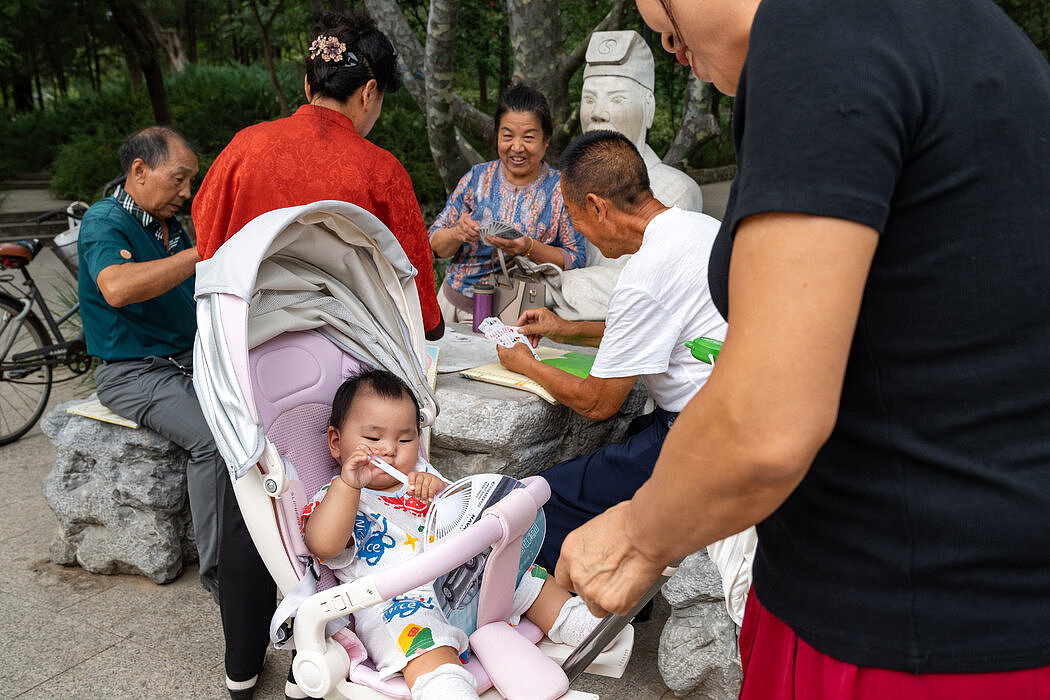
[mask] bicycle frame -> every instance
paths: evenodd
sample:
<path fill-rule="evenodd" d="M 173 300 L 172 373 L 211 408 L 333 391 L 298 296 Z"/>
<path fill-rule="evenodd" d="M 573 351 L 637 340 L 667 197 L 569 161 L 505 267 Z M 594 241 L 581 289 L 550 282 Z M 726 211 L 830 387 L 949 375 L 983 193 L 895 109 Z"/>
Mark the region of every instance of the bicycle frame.
<path fill-rule="evenodd" d="M 20 324 L 36 306 L 38 318 L 42 320 L 55 343 L 51 345 L 28 352 L 21 353 L 8 358 L 11 343 L 15 340 L 12 333 L 7 347 L 0 348 L 0 361 L 9 369 L 15 368 L 29 370 L 44 366 L 56 367 L 65 363 L 69 344 L 79 338 L 66 338 L 60 327 L 79 311 L 79 301 L 73 304 L 71 308 L 56 318 L 48 306 L 38 286 L 29 271 L 27 266 L 20 270 L 23 277 L 22 289 L 15 283 L 13 274 L 0 275 L 0 286 L 12 299 L 23 304 L 23 310 L 7 322 Z"/>

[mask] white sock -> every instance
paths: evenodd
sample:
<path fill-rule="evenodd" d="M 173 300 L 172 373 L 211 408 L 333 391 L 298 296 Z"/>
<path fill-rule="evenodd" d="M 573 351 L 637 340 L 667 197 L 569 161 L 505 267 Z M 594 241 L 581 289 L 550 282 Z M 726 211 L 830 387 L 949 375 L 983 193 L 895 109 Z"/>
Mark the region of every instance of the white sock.
<path fill-rule="evenodd" d="M 551 641 L 576 647 L 595 629 L 601 620 L 591 614 L 582 598 L 574 596 L 565 603 L 559 614 L 547 635 Z M 625 631 L 621 631 L 604 649 L 610 649 Z"/>
<path fill-rule="evenodd" d="M 442 665 L 430 672 L 418 676 L 415 683 L 411 689 L 412 700 L 478 700 L 477 687 L 476 681 L 473 675 L 461 665 L 448 663 Z"/>
<path fill-rule="evenodd" d="M 227 675 L 226 680 L 226 685 L 229 690 L 246 690 L 252 688 L 256 685 L 258 678 L 258 674 L 245 681 L 233 681 Z"/>

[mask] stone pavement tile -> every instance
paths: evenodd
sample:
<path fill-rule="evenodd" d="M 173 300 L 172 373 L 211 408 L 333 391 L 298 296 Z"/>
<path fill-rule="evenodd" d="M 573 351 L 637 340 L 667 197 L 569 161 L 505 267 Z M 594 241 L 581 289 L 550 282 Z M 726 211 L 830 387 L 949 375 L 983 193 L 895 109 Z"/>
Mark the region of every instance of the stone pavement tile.
<path fill-rule="evenodd" d="M 63 567 L 53 563 L 49 558 L 48 545 L 54 533 L 56 525 L 27 531 L 19 535 L 0 540 L 0 591 L 20 599 L 26 603 L 55 612 L 81 605 L 90 598 L 118 584 L 114 577 L 97 576 L 75 567 Z"/>
<path fill-rule="evenodd" d="M 634 651 L 622 678 L 616 679 L 584 673 L 572 686 L 574 690 L 598 694 L 602 700 L 654 700 L 658 698 L 675 698 L 673 694 L 664 684 L 657 667 L 656 651 L 658 647 L 660 634 L 670 613 L 670 608 L 661 594 L 655 597 L 652 618 L 647 622 L 635 624 L 635 636 Z"/>
<path fill-rule="evenodd" d="M 172 648 L 161 644 L 145 644 L 141 641 L 123 640 L 23 694 L 18 698 L 28 700 L 82 700 L 88 698 L 128 698 L 158 700 L 221 700 L 229 697 L 215 672 L 188 664 L 183 660 L 171 655 Z"/>
<path fill-rule="evenodd" d="M 287 675 L 291 662 L 291 652 L 273 649 L 272 646 L 267 652 L 263 671 L 256 686 L 255 700 L 284 700 L 285 696 L 284 692 Z M 216 676 L 222 681 L 225 676 L 221 672 Z"/>
<path fill-rule="evenodd" d="M 219 610 L 211 595 L 200 586 L 197 567 L 193 566 L 168 585 L 157 585 L 141 576 L 97 577 L 118 579 L 120 583 L 93 597 L 80 606 L 78 620 L 144 645 L 157 645 L 170 658 L 207 669 L 221 668 L 224 649 Z"/>
<path fill-rule="evenodd" d="M 23 600 L 5 593 L 0 593 L 0 608 L 5 612 L 0 617 L 0 695 L 10 697 L 34 687 L 121 642 L 118 636 L 83 623 L 72 616 L 56 613 L 27 603 Z"/>

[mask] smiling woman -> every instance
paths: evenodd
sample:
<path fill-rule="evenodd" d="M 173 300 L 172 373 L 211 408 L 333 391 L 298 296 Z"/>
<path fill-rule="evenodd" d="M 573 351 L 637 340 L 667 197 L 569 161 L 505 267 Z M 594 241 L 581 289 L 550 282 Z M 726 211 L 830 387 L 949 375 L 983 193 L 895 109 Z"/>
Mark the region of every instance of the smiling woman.
<path fill-rule="evenodd" d="M 498 265 L 497 253 L 525 256 L 538 263 L 553 263 L 564 269 L 580 267 L 585 263 L 586 251 L 583 238 L 573 227 L 564 206 L 558 172 L 543 161 L 553 129 L 548 102 L 541 93 L 525 85 L 516 85 L 503 95 L 494 117 L 498 160 L 476 166 L 461 179 L 444 209 L 429 229 L 431 248 L 438 257 L 451 257 L 439 298 L 444 318 L 449 321 L 468 321 L 472 319 L 474 285 L 490 282 Z M 525 234 L 519 238 L 481 237 L 482 228 L 495 222 L 508 224 Z"/>

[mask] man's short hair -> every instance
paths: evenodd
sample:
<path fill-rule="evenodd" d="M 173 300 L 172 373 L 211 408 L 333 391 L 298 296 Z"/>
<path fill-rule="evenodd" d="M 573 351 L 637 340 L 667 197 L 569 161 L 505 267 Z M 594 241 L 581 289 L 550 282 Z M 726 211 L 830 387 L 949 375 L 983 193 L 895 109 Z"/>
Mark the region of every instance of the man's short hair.
<path fill-rule="evenodd" d="M 149 168 L 154 169 L 169 158 L 169 143 L 173 141 L 179 141 L 196 155 L 196 150 L 186 137 L 171 127 L 163 126 L 151 126 L 140 130 L 128 136 L 120 147 L 119 152 L 123 173 L 129 174 L 132 163 L 137 159 L 141 158 Z"/>
<path fill-rule="evenodd" d="M 582 205 L 588 193 L 592 193 L 608 200 L 619 209 L 630 212 L 634 210 L 652 196 L 647 168 L 636 147 L 627 137 L 616 131 L 601 129 L 586 133 L 572 141 L 561 156 L 561 183 L 564 197 L 575 205 Z"/>

